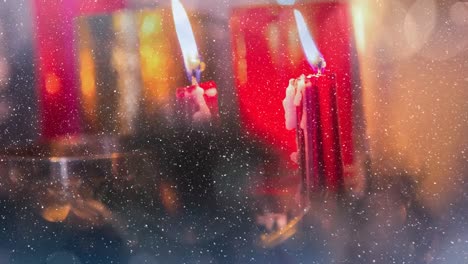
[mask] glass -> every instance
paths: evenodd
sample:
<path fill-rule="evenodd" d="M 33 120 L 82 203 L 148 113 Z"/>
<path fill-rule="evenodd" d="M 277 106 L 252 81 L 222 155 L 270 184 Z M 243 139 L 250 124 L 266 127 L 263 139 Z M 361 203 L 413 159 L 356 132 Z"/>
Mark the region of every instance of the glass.
<path fill-rule="evenodd" d="M 204 102 L 216 108 L 220 118 L 206 126 L 189 126 L 175 116 L 198 111 L 185 95 L 191 93 L 178 37 L 175 32 L 170 0 L 0 1 L 0 142 L 3 147 L 0 162 L 0 263 L 375 263 L 465 263 L 466 174 L 467 124 L 466 82 L 468 40 L 466 2 L 454 0 L 336 1 L 250 0 L 228 1 L 181 1 L 188 14 L 202 60 L 206 63 L 201 82 L 205 84 Z M 301 73 L 308 76 L 302 105 L 296 105 L 296 123 L 287 130 L 283 105 L 290 78 L 297 78 L 292 86 L 298 91 Z M 318 189 L 308 188 L 311 178 L 318 175 L 329 180 Z M 336 90 L 321 80 L 336 75 Z M 317 68 L 320 56 L 327 62 L 320 76 Z M 303 17 L 303 29 L 296 17 Z M 301 116 L 310 117 L 303 125 Z M 302 34 L 309 33 L 312 43 Z M 216 91 L 207 92 L 215 83 Z"/>
<path fill-rule="evenodd" d="M 14 147 L 3 153 L 1 168 L 4 176 L 2 186 L 8 186 L 7 197 L 11 207 L 5 207 L 9 220 L 15 222 L 19 229 L 5 230 L 3 234 L 9 234 L 17 243 L 18 250 L 26 246 L 35 252 L 32 256 L 42 263 L 56 254 L 66 253 L 74 258 L 89 259 L 94 256 L 100 259 L 103 255 L 99 249 L 88 248 L 88 245 L 80 245 L 80 236 L 90 239 L 91 246 L 102 247 L 107 243 L 115 243 L 116 247 L 105 253 L 115 252 L 114 260 L 124 257 L 127 249 L 137 243 L 137 232 L 134 226 L 143 226 L 142 221 L 149 221 L 141 211 L 142 207 L 150 211 L 155 199 L 150 191 L 156 187 L 155 182 L 157 172 L 147 153 L 129 150 L 129 143 L 115 138 L 105 137 L 77 138 L 73 137 L 24 147 Z M 11 260 L 22 263 L 31 256 L 20 250 L 11 255 Z M 137 213 L 143 215 L 136 220 L 132 216 Z M 99 244 L 98 238 L 106 239 L 105 243 Z M 41 236 L 36 233 L 43 232 Z M 28 233 L 33 237 L 32 241 Z"/>

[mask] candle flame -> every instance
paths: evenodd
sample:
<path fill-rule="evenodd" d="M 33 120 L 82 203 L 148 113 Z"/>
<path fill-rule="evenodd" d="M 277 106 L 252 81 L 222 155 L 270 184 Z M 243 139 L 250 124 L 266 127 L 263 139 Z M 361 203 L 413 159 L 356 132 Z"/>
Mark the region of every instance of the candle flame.
<path fill-rule="evenodd" d="M 185 68 L 190 82 L 194 76 L 200 82 L 201 63 L 201 59 L 198 50 L 196 42 L 190 22 L 186 12 L 183 6 L 179 0 L 172 0 L 172 10 L 175 26 L 176 32 L 182 52 L 184 60 Z"/>
<path fill-rule="evenodd" d="M 294 14 L 301 44 L 304 52 L 308 61 L 312 68 L 320 70 L 325 67 L 325 61 L 322 55 L 318 49 L 312 36 L 306 24 L 305 20 L 300 11 L 295 8 Z"/>

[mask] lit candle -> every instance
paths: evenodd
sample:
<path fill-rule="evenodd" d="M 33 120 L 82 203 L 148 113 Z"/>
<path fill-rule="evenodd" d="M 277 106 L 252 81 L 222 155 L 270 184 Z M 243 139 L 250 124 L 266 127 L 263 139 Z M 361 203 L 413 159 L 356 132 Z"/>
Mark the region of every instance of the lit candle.
<path fill-rule="evenodd" d="M 213 115 L 217 116 L 217 95 L 216 84 L 212 81 L 205 83 L 200 83 L 202 70 L 206 67 L 199 54 L 196 42 L 191 25 L 186 12 L 179 0 L 172 0 L 172 9 L 176 32 L 182 52 L 185 67 L 188 79 L 192 85 L 177 89 L 176 95 L 179 102 L 182 107 L 181 111 L 184 119 L 190 123 L 199 123 L 208 122 L 213 120 Z"/>
<path fill-rule="evenodd" d="M 296 129 L 296 136 L 298 148 L 298 153 L 292 156 L 299 166 L 302 184 L 308 190 L 314 190 L 326 188 L 336 191 L 342 186 L 342 166 L 340 148 L 340 139 L 338 131 L 338 119 L 336 103 L 336 80 L 335 75 L 324 72 L 325 62 L 316 45 L 305 23 L 304 19 L 299 11 L 294 10 L 295 17 L 301 43 L 307 58 L 315 73 L 307 76 L 303 75 L 296 79 L 290 80 L 283 103 L 285 112 L 286 126 L 288 130 Z"/>

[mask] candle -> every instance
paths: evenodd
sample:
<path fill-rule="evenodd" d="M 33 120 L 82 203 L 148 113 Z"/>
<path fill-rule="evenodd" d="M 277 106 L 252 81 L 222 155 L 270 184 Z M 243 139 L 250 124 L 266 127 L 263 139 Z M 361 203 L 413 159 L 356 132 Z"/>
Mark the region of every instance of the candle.
<path fill-rule="evenodd" d="M 185 122 L 191 122 L 200 123 L 210 121 L 216 122 L 219 119 L 218 110 L 217 90 L 215 81 L 206 82 L 194 84 L 190 86 L 178 88 L 176 92 L 176 95 L 181 114 Z"/>
<path fill-rule="evenodd" d="M 305 164 L 304 168 L 306 172 L 304 173 L 306 178 L 305 185 L 311 187 L 308 189 L 314 189 L 316 190 L 323 186 L 323 172 L 321 151 L 321 145 L 319 141 L 320 130 L 319 123 L 319 118 L 320 110 L 318 106 L 318 85 L 320 76 L 315 75 L 307 76 L 307 83 L 303 94 L 304 102 L 301 110 L 303 111 L 305 116 L 303 120 L 304 124 L 297 129 L 303 129 L 305 134 L 304 139 Z"/>
<path fill-rule="evenodd" d="M 343 175 L 340 148 L 340 138 L 338 128 L 338 116 L 336 100 L 336 78 L 334 74 L 323 73 L 325 62 L 316 45 L 305 23 L 303 16 L 298 10 L 294 10 L 300 40 L 307 58 L 315 73 L 307 76 L 303 75 L 296 79 L 291 79 L 286 90 L 286 96 L 283 102 L 285 113 L 286 128 L 289 130 L 296 129 L 296 136 L 298 153 L 293 155 L 294 160 L 299 164 L 301 182 L 306 191 L 326 188 L 333 191 L 337 191 L 341 188 Z"/>
<path fill-rule="evenodd" d="M 202 123 L 212 121 L 212 116 L 217 114 L 217 108 L 213 105 L 217 105 L 217 95 L 216 84 L 212 81 L 205 83 L 200 83 L 202 70 L 206 67 L 199 54 L 196 42 L 190 22 L 186 12 L 179 0 L 172 0 L 172 9 L 175 27 L 182 53 L 187 77 L 192 85 L 177 89 L 176 95 L 179 103 L 179 111 L 184 123 Z M 211 100 L 212 107 L 209 107 L 207 100 L 208 96 Z M 216 112 L 212 113 L 214 109 Z"/>
<path fill-rule="evenodd" d="M 297 152 L 291 155 L 292 160 L 299 164 L 299 169 L 302 183 L 307 190 L 316 190 L 326 188 L 333 191 L 337 191 L 342 187 L 343 181 L 343 169 L 340 145 L 336 91 L 336 78 L 334 74 L 326 73 L 327 74 L 320 73 L 305 77 L 304 75 L 296 79 L 291 79 L 289 85 L 286 89 L 286 96 L 283 101 L 283 105 L 285 113 L 285 121 L 286 129 L 291 130 L 296 129 Z"/>
<path fill-rule="evenodd" d="M 322 73 L 309 76 L 308 84 L 304 93 L 305 107 L 305 111 L 307 114 L 306 125 L 307 137 L 306 148 L 307 158 L 307 174 L 310 186 L 315 189 L 326 188 L 332 191 L 337 191 L 342 187 L 343 175 L 343 168 L 341 155 L 338 117 L 336 91 L 337 86 L 335 74 L 331 73 Z"/>

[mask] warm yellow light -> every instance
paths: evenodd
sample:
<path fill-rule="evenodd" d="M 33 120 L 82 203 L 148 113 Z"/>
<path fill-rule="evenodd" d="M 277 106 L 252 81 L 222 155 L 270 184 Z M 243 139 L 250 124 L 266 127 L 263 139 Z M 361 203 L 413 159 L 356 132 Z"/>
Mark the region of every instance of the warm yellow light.
<path fill-rule="evenodd" d="M 80 84 L 80 94 L 85 120 L 91 124 L 97 124 L 97 102 L 96 93 L 97 89 L 96 76 L 96 65 L 93 54 L 94 39 L 92 37 L 89 25 L 85 18 L 79 18 L 79 46 L 78 57 Z"/>
<path fill-rule="evenodd" d="M 46 221 L 55 223 L 56 222 L 63 222 L 68 216 L 71 208 L 71 204 L 65 204 L 63 205 L 55 205 L 49 206 L 43 209 L 41 213 L 42 216 Z"/>
<path fill-rule="evenodd" d="M 280 35 L 280 29 L 278 23 L 272 23 L 267 27 L 266 37 L 269 47 L 271 56 L 273 60 L 276 60 L 276 64 L 280 57 L 280 53 L 282 52 L 277 52 L 281 50 Z"/>
<path fill-rule="evenodd" d="M 169 184 L 163 183 L 161 184 L 160 195 L 162 204 L 168 213 L 172 215 L 175 215 L 179 209 L 180 205 L 178 201 L 178 193 Z"/>
<path fill-rule="evenodd" d="M 237 68 L 237 72 L 236 76 L 238 77 L 238 80 L 242 86 L 243 85 L 247 82 L 247 67 L 246 52 L 247 52 L 245 40 L 243 36 L 239 36 L 236 40 L 236 44 L 237 52 L 239 59 Z"/>
<path fill-rule="evenodd" d="M 352 8 L 353 25 L 354 29 L 355 38 L 357 49 L 362 52 L 365 50 L 365 43 L 366 39 L 365 30 L 365 18 L 366 8 L 362 2 L 360 1 L 354 1 L 351 8 Z"/>
<path fill-rule="evenodd" d="M 80 60 L 80 70 L 81 90 L 83 95 L 87 97 L 95 96 L 96 87 L 95 80 L 95 74 L 94 63 L 92 55 L 91 50 L 85 49 L 81 51 L 79 56 Z"/>
<path fill-rule="evenodd" d="M 169 20 L 169 14 L 161 10 L 149 10 L 142 12 L 139 16 L 138 34 L 139 38 L 139 50 L 141 69 L 141 74 L 144 90 L 144 96 L 147 100 L 145 107 L 147 112 L 151 113 L 157 111 L 161 107 L 168 107 L 171 96 L 171 91 L 174 87 L 173 79 L 170 78 L 174 62 L 172 55 L 174 53 L 173 49 L 177 48 L 170 39 L 162 26 L 163 22 Z"/>
<path fill-rule="evenodd" d="M 150 35 L 155 33 L 160 29 L 158 21 L 162 20 L 156 15 L 158 14 L 149 14 L 145 16 L 141 26 L 141 33 L 144 35 Z"/>

